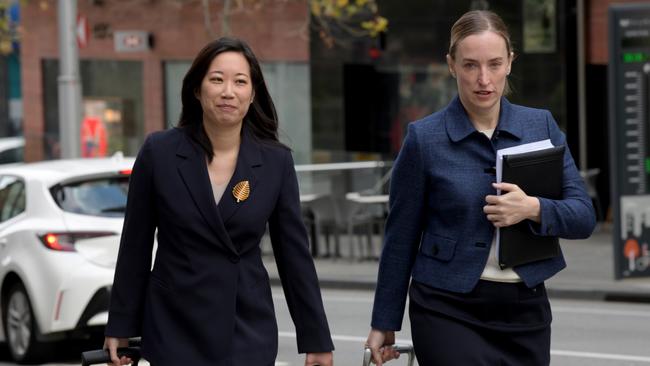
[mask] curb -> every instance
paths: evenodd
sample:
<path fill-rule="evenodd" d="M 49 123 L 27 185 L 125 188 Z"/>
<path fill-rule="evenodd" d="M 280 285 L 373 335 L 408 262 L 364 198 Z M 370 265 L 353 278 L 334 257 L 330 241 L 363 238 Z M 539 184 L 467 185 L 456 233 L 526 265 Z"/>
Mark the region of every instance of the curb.
<path fill-rule="evenodd" d="M 547 292 L 550 298 L 578 300 L 586 300 L 610 302 L 643 303 L 650 303 L 650 293 L 644 292 L 635 292 L 631 290 L 624 291 L 616 290 L 605 290 L 583 289 L 564 289 L 549 287 L 547 285 Z"/>
<path fill-rule="evenodd" d="M 367 290 L 374 291 L 377 284 L 373 282 L 369 282 L 346 280 L 342 280 L 324 279 L 320 278 L 319 281 L 320 287 L 324 289 L 345 290 Z M 281 282 L 279 278 L 275 277 L 270 277 L 270 282 L 272 286 L 281 286 Z"/>
<path fill-rule="evenodd" d="M 551 286 L 547 282 L 546 287 L 549 298 L 556 299 L 585 300 L 611 302 L 644 303 L 650 303 L 650 292 L 645 291 L 638 292 L 631 289 L 627 290 L 576 289 L 577 288 L 560 288 Z M 374 291 L 376 286 L 376 282 L 364 281 L 341 280 L 331 279 L 323 279 L 321 278 L 319 282 L 322 289 L 353 290 L 365 290 Z M 270 277 L 270 283 L 274 286 L 281 286 L 281 282 L 279 278 L 275 277 Z"/>

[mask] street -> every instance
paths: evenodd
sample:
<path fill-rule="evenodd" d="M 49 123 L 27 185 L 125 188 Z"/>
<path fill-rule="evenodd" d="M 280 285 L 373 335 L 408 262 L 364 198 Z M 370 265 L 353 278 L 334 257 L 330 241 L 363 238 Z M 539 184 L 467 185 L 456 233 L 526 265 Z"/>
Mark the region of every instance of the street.
<path fill-rule="evenodd" d="M 552 352 L 552 365 L 567 366 L 587 365 L 592 366 L 623 366 L 650 365 L 650 350 L 647 346 L 650 335 L 650 304 L 639 304 L 551 299 L 554 314 Z M 361 364 L 363 343 L 367 334 L 373 295 L 372 291 L 330 290 L 323 290 L 325 304 L 336 348 L 335 355 L 335 364 L 341 366 L 355 366 Z M 273 290 L 280 333 L 278 358 L 276 366 L 303 366 L 304 357 L 296 354 L 295 334 L 281 289 L 275 286 Z M 45 364 L 51 366 L 80 364 L 75 360 L 84 345 L 75 344 L 57 348 L 61 353 L 52 357 L 52 362 Z M 408 319 L 405 319 L 404 330 L 397 335 L 398 341 L 409 342 L 410 338 Z M 7 347 L 1 347 L 0 352 L 0 366 L 16 365 L 8 362 Z M 396 366 L 405 365 L 405 359 L 389 363 Z M 144 362 L 140 365 L 148 365 Z"/>
<path fill-rule="evenodd" d="M 592 366 L 615 366 L 650 365 L 650 350 L 647 346 L 650 335 L 650 304 L 637 304 L 585 301 L 551 300 L 554 316 L 552 346 L 552 365 L 565 366 L 587 365 Z M 362 349 L 367 333 L 372 305 L 373 293 L 369 291 L 346 291 L 324 290 L 323 295 L 336 349 L 334 362 L 339 365 L 361 365 Z M 290 366 L 301 366 L 304 358 L 296 355 L 295 338 L 285 303 L 280 291 L 276 289 L 275 294 L 276 306 L 280 327 L 280 351 L 277 365 Z M 410 334 L 407 316 L 403 326 L 403 331 L 397 334 L 397 339 L 409 342 Z M 400 360 L 390 363 L 396 366 L 405 364 L 405 360 Z"/>

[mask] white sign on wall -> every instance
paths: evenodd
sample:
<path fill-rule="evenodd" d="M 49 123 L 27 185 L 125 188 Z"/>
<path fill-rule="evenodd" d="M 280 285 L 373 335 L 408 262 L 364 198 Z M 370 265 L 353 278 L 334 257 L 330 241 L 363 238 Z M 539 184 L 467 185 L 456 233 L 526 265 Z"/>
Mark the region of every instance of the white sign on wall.
<path fill-rule="evenodd" d="M 151 47 L 150 36 L 152 35 L 148 32 L 144 31 L 114 31 L 114 43 L 116 52 L 139 52 L 148 51 Z"/>

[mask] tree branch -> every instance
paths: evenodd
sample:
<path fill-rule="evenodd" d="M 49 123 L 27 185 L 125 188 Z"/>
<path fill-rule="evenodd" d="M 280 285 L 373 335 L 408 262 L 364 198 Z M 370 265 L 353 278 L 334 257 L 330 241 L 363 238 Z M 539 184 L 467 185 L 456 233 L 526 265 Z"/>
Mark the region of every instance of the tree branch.
<path fill-rule="evenodd" d="M 222 15 L 221 20 L 222 18 L 221 27 L 221 35 L 224 36 L 229 36 L 231 32 L 230 25 L 230 16 L 232 4 L 232 0 L 224 0 Z"/>
<path fill-rule="evenodd" d="M 209 39 L 214 39 L 216 35 L 212 27 L 210 12 L 209 0 L 202 0 L 203 12 L 204 25 Z"/>

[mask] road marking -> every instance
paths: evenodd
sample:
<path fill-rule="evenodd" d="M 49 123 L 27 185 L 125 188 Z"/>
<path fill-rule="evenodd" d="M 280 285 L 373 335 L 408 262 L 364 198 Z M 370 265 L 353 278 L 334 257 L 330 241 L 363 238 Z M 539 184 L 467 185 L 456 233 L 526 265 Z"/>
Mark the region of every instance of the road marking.
<path fill-rule="evenodd" d="M 336 335 L 332 334 L 331 336 L 333 340 L 343 341 L 348 342 L 358 342 L 364 344 L 368 337 L 351 336 L 343 335 Z M 296 338 L 296 332 L 278 332 L 279 337 L 290 338 Z M 401 339 L 397 339 L 395 343 L 412 345 L 411 341 Z"/>
<path fill-rule="evenodd" d="M 592 352 L 583 352 L 560 350 L 551 350 L 551 355 L 568 357 L 587 358 L 608 360 L 625 361 L 629 361 L 650 363 L 650 357 L 638 356 L 634 356 L 619 354 L 594 353 Z"/>
<path fill-rule="evenodd" d="M 552 349 L 550 353 L 554 356 L 584 358 L 607 360 L 628 361 L 650 363 L 650 357 L 644 356 L 637 356 L 618 354 L 599 353 L 591 352 L 585 352 L 562 350 L 554 350 Z M 363 343 L 366 339 L 365 337 L 342 335 L 336 335 L 332 334 L 332 339 L 336 341 L 355 342 Z M 278 333 L 279 337 L 290 338 L 296 338 L 296 332 L 281 332 Z M 411 341 L 397 340 L 396 343 L 411 344 Z"/>
<path fill-rule="evenodd" d="M 623 316 L 642 317 L 650 317 L 650 312 L 646 311 L 619 310 L 609 309 L 598 309 L 588 308 L 572 307 L 552 306 L 552 313 L 576 313 L 580 314 L 601 315 Z"/>
<path fill-rule="evenodd" d="M 276 361 L 274 365 L 275 366 L 290 366 L 291 364 L 287 362 L 277 361 Z M 46 364 L 43 366 L 62 366 L 77 365 L 79 364 Z M 150 366 L 149 362 L 145 361 L 146 360 L 142 360 L 139 362 L 139 366 Z M 4 366 L 5 365 L 10 366 L 13 364 L 10 364 L 0 363 L 0 366 Z"/>

